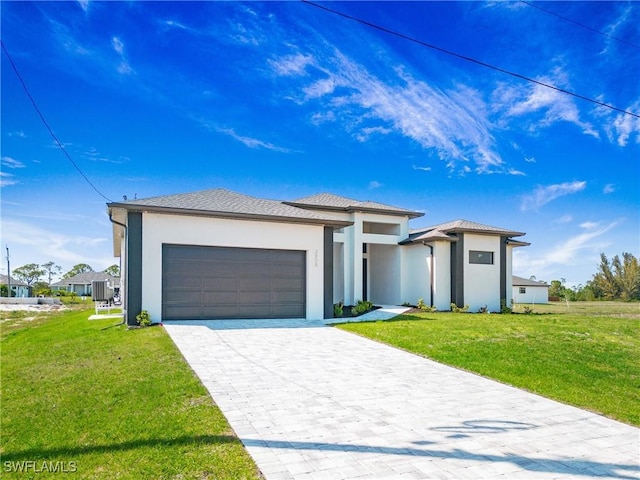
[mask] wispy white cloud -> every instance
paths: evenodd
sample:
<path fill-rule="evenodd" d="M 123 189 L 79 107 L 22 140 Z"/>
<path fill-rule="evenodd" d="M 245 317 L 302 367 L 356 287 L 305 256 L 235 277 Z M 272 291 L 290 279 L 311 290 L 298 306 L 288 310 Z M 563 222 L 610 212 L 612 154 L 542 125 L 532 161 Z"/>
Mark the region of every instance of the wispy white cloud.
<path fill-rule="evenodd" d="M 117 67 L 118 72 L 123 75 L 130 75 L 133 71 L 133 70 L 128 61 L 125 54 L 125 45 L 119 37 L 115 36 L 112 39 L 112 46 L 114 51 L 118 54 L 119 58 L 119 63 Z"/>
<path fill-rule="evenodd" d="M 0 187 L 5 187 L 13 185 L 19 183 L 14 177 L 12 174 L 9 174 L 5 172 L 0 172 Z"/>
<path fill-rule="evenodd" d="M 429 166 L 418 166 L 414 165 L 412 166 L 414 170 L 429 171 L 430 171 L 433 169 Z"/>
<path fill-rule="evenodd" d="M 62 231 L 51 231 L 29 222 L 11 219 L 2 219 L 2 242 L 12 245 L 12 249 L 33 252 L 37 252 L 41 259 L 33 259 L 37 262 L 51 260 L 62 265 L 71 265 L 79 263 L 86 263 L 96 267 L 97 262 L 106 267 L 113 263 L 113 258 L 106 255 L 100 258 L 96 258 L 96 249 L 109 251 L 101 247 L 109 241 L 105 236 L 101 237 L 94 237 L 83 235 L 59 233 Z"/>
<path fill-rule="evenodd" d="M 231 128 L 226 128 L 214 127 L 213 129 L 217 132 L 229 136 L 242 143 L 249 148 L 256 149 L 265 149 L 285 153 L 291 153 L 295 151 L 290 149 L 278 146 L 274 144 L 250 137 L 241 135 L 235 132 L 235 130 Z"/>
<path fill-rule="evenodd" d="M 374 180 L 370 182 L 368 188 L 371 189 L 376 189 L 382 187 L 383 185 L 381 182 Z"/>
<path fill-rule="evenodd" d="M 599 138 L 599 133 L 591 123 L 581 120 L 579 110 L 572 97 L 559 91 L 537 84 L 532 83 L 518 86 L 502 84 L 494 91 L 493 97 L 496 113 L 502 116 L 502 125 L 506 126 L 510 118 L 519 117 L 528 124 L 530 132 L 541 128 L 547 128 L 560 121 L 572 123 L 581 128 L 584 134 Z M 567 74 L 559 68 L 555 68 L 551 74 L 535 79 L 541 82 L 563 88 L 570 88 Z"/>
<path fill-rule="evenodd" d="M 25 138 L 27 138 L 27 136 L 25 132 L 21 130 L 17 131 L 7 132 L 7 135 L 10 137 Z"/>
<path fill-rule="evenodd" d="M 615 184 L 606 184 L 603 189 L 603 193 L 605 194 L 609 194 L 614 192 L 616 191 Z"/>
<path fill-rule="evenodd" d="M 554 220 L 554 223 L 560 224 L 564 224 L 569 223 L 573 221 L 573 219 L 572 215 L 567 214 Z"/>
<path fill-rule="evenodd" d="M 309 55 L 284 56 L 270 60 L 274 74 L 288 77 L 295 74 L 304 81 L 300 88 L 301 96 L 294 100 L 300 103 L 315 101 L 320 102 L 342 120 L 347 130 L 351 131 L 358 140 L 364 141 L 373 133 L 383 134 L 398 133 L 416 142 L 424 148 L 433 151 L 454 169 L 461 168 L 460 163 L 473 162 L 477 173 L 504 171 L 503 162 L 496 148 L 495 141 L 490 131 L 487 108 L 480 92 L 461 84 L 445 91 L 415 78 L 401 68 L 397 68 L 391 78 L 385 80 L 372 74 L 362 65 L 348 57 L 335 48 L 330 48 L 322 55 L 315 55 L 313 61 Z M 313 62 L 315 69 L 315 76 L 309 76 L 306 67 Z"/>
<path fill-rule="evenodd" d="M 528 272 L 535 273 L 538 277 L 545 276 L 558 271 L 558 267 L 564 267 L 577 264 L 579 262 L 584 262 L 585 254 L 592 254 L 595 266 L 595 256 L 611 242 L 604 236 L 622 221 L 618 220 L 603 225 L 595 222 L 586 222 L 581 225 L 582 230 L 586 230 L 568 237 L 555 245 L 548 250 L 536 256 L 524 249 L 518 249 L 514 251 L 513 258 L 514 270 L 524 274 Z"/>
<path fill-rule="evenodd" d="M 283 76 L 304 74 L 307 66 L 313 64 L 313 59 L 311 55 L 305 55 L 299 53 L 290 55 L 274 59 L 270 59 L 268 62 L 272 69 L 279 75 Z"/>
<path fill-rule="evenodd" d="M 611 141 L 616 143 L 622 147 L 627 146 L 629 142 L 634 142 L 640 144 L 640 118 L 622 113 L 612 113 L 609 115 L 603 115 L 606 121 L 606 127 L 607 134 Z M 640 99 L 630 105 L 626 110 L 637 113 L 640 112 Z"/>
<path fill-rule="evenodd" d="M 575 181 L 573 182 L 566 182 L 558 184 L 554 184 L 545 186 L 539 186 L 530 194 L 523 196 L 521 206 L 521 211 L 535 210 L 560 197 L 576 193 L 586 188 L 586 181 Z"/>
<path fill-rule="evenodd" d="M 519 170 L 513 168 L 509 168 L 507 173 L 510 175 L 519 176 L 526 176 L 526 173 L 523 172 Z"/>
<path fill-rule="evenodd" d="M 90 0 L 77 0 L 78 3 L 85 13 L 89 10 L 90 2 Z"/>
<path fill-rule="evenodd" d="M 21 162 L 9 156 L 2 156 L 0 159 L 0 163 L 3 167 L 8 168 L 14 169 L 17 168 L 23 168 L 25 167 L 24 163 Z"/>

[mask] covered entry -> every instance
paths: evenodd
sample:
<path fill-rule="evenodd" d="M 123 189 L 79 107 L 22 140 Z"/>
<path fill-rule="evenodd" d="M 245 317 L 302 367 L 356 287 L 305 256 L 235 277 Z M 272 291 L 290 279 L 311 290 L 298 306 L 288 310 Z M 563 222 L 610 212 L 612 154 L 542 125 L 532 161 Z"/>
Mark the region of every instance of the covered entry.
<path fill-rule="evenodd" d="M 162 319 L 167 320 L 276 318 L 306 318 L 306 251 L 284 250 L 163 244 L 162 249 Z"/>

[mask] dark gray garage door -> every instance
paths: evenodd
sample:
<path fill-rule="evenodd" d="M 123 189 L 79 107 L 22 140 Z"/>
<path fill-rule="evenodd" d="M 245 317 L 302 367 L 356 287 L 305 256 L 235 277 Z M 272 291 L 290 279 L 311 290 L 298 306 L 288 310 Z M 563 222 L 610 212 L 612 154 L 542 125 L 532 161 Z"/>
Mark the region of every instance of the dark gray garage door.
<path fill-rule="evenodd" d="M 163 249 L 162 308 L 163 319 L 170 320 L 193 319 L 270 318 L 304 318 L 306 314 L 306 255 L 303 251 L 175 245 L 164 244 Z"/>

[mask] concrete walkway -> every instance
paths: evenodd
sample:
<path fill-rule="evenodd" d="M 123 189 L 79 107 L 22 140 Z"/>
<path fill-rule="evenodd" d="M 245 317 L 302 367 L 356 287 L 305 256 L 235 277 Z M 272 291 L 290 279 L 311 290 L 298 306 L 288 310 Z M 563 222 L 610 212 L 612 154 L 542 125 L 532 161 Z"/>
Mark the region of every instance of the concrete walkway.
<path fill-rule="evenodd" d="M 318 322 L 299 320 L 166 322 L 166 330 L 196 372 L 267 479 L 494 479 L 572 479 L 591 478 L 640 479 L 640 429 L 580 410 L 356 336 Z"/>

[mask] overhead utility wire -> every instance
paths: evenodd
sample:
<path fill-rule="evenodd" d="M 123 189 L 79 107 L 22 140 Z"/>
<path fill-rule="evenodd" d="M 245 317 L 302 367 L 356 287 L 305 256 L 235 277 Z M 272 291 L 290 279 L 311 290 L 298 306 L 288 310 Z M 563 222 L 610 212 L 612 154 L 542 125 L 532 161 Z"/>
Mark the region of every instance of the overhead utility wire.
<path fill-rule="evenodd" d="M 101 197 L 110 202 L 113 201 L 106 196 L 95 186 L 83 172 L 71 157 L 55 134 L 43 115 L 37 104 L 28 89 L 4 43 L 0 39 L 0 43 L 3 51 L 7 57 L 13 70 L 21 84 L 26 94 L 40 118 L 57 145 L 61 150 L 73 166 L 83 178 Z"/>
<path fill-rule="evenodd" d="M 634 113 L 614 106 L 547 83 L 542 82 L 534 79 L 478 60 L 414 38 L 367 21 L 329 8 L 323 5 L 318 4 L 308 0 L 300 0 L 304 3 L 356 22 L 377 30 L 390 34 L 420 45 L 485 67 L 505 74 L 510 75 L 559 92 L 564 93 L 615 111 L 638 118 L 640 118 L 640 114 Z"/>
<path fill-rule="evenodd" d="M 554 12 L 543 8 L 530 2 L 524 0 L 520 0 L 520 2 L 526 5 L 537 9 L 550 15 L 554 16 L 571 23 L 601 35 L 620 42 L 636 48 L 640 50 L 640 46 L 628 41 L 611 35 L 593 28 L 567 17 L 565 17 Z"/>

